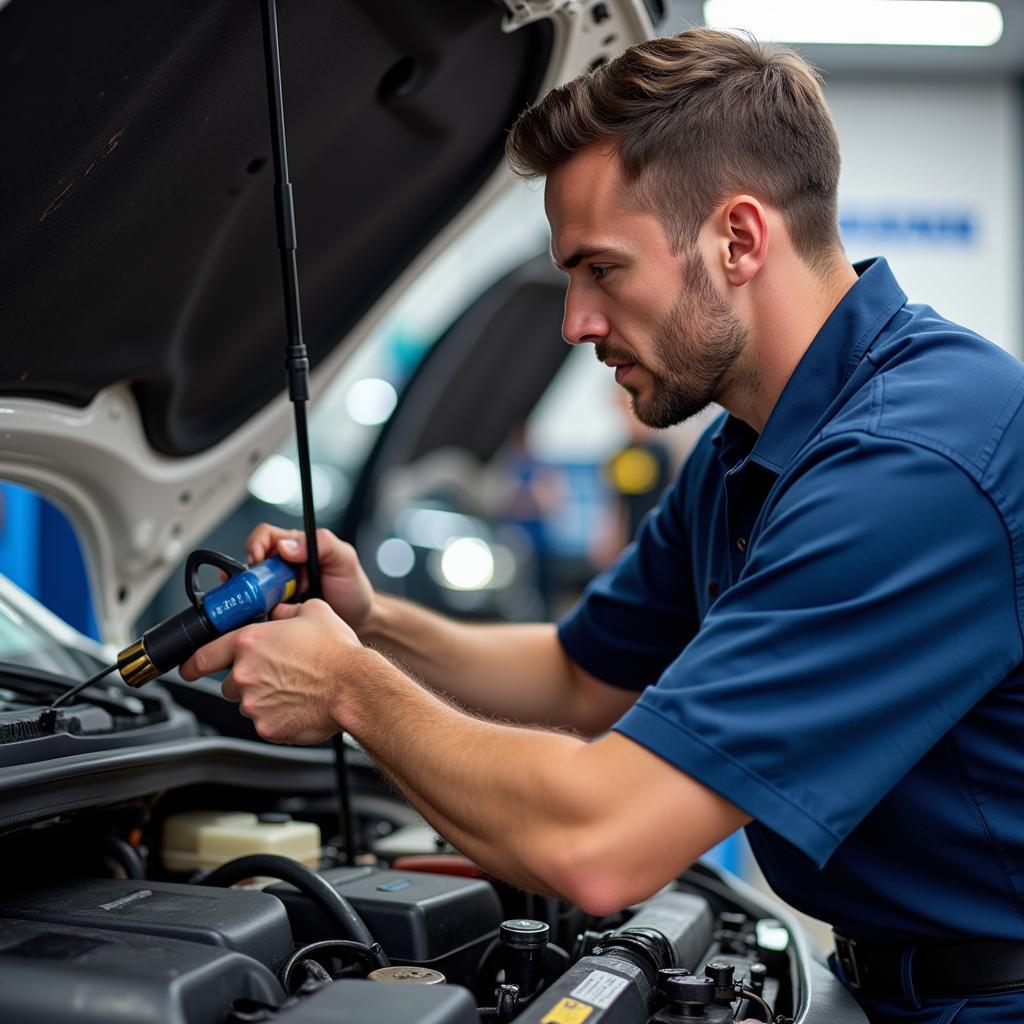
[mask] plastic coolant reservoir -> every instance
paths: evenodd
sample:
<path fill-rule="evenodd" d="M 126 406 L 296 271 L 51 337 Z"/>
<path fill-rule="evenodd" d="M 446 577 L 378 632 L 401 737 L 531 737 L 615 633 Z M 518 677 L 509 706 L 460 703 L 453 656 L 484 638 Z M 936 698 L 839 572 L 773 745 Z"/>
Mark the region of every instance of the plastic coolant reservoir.
<path fill-rule="evenodd" d="M 212 869 L 238 857 L 258 853 L 283 855 L 299 861 L 314 869 L 319 866 L 321 838 L 319 827 L 313 823 L 288 820 L 266 820 L 274 816 L 266 815 L 262 820 L 256 814 L 245 812 L 196 811 L 170 815 L 164 823 L 162 860 L 165 868 L 171 872 L 190 873 L 200 869 Z"/>

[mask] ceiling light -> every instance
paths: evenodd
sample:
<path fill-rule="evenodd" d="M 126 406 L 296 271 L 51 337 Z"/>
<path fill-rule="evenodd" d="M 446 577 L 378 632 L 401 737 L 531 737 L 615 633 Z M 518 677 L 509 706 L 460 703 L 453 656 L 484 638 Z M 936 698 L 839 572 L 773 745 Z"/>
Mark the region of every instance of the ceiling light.
<path fill-rule="evenodd" d="M 453 541 L 445 550 L 441 560 L 441 569 L 446 586 L 459 590 L 476 590 L 484 588 L 492 581 L 494 573 L 494 557 L 488 544 L 478 538 L 464 537 Z"/>
<path fill-rule="evenodd" d="M 762 40 L 796 43 L 983 47 L 995 44 L 1003 35 L 1003 15 L 997 3 L 975 0 L 830 0 L 826 3 L 816 0 L 706 0 L 703 8 L 707 26 L 729 30 L 745 30 Z"/>
<path fill-rule="evenodd" d="M 403 578 L 411 572 L 415 565 L 415 553 L 412 547 L 405 541 L 399 538 L 392 537 L 384 540 L 378 548 L 376 556 L 378 566 L 383 573 L 392 578 Z"/>
<path fill-rule="evenodd" d="M 250 493 L 259 500 L 268 504 L 280 506 L 295 502 L 300 499 L 300 480 L 298 467 L 294 461 L 281 454 L 273 454 L 253 473 L 248 486 Z"/>
<path fill-rule="evenodd" d="M 347 411 L 352 420 L 361 425 L 370 426 L 382 424 L 389 418 L 397 403 L 397 394 L 394 387 L 387 381 L 377 378 L 366 378 L 353 383 L 346 395 L 345 403 Z"/>
<path fill-rule="evenodd" d="M 301 479 L 298 464 L 291 458 L 278 453 L 267 458 L 264 462 L 251 476 L 248 485 L 249 493 L 260 501 L 279 507 L 288 514 L 302 515 Z M 345 499 L 348 490 L 344 479 L 337 471 L 315 462 L 311 467 L 311 479 L 315 511 L 322 511 L 335 501 Z"/>

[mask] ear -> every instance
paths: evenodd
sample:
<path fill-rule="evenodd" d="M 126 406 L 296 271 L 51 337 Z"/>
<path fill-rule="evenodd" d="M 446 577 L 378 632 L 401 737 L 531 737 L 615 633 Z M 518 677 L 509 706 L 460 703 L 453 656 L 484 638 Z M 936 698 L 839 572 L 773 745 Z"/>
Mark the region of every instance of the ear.
<path fill-rule="evenodd" d="M 730 199 L 721 207 L 717 219 L 719 250 L 722 270 L 730 284 L 737 287 L 747 284 L 759 271 L 766 257 L 768 248 L 768 220 L 762 204 L 754 197 L 747 195 L 739 195 Z"/>

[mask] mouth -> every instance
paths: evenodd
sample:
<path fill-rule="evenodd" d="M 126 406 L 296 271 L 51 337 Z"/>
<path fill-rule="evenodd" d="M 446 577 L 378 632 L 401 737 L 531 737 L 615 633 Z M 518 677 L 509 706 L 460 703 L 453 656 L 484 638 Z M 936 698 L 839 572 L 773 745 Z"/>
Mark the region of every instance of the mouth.
<path fill-rule="evenodd" d="M 605 365 L 615 370 L 615 379 L 617 383 L 621 384 L 632 371 L 635 367 L 636 363 L 629 361 L 609 359 L 605 361 Z"/>
<path fill-rule="evenodd" d="M 636 361 L 630 358 L 624 353 L 612 353 L 603 349 L 599 346 L 596 353 L 598 359 L 608 367 L 614 369 L 616 383 L 622 384 L 638 365 Z"/>

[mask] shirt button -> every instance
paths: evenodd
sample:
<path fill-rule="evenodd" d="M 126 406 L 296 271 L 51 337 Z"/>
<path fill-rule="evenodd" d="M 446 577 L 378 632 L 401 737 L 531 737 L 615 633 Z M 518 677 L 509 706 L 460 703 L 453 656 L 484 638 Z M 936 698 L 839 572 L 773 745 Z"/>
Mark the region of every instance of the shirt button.
<path fill-rule="evenodd" d="M 743 537 L 737 538 L 736 545 L 740 552 L 745 552 L 747 548 L 747 539 Z"/>

